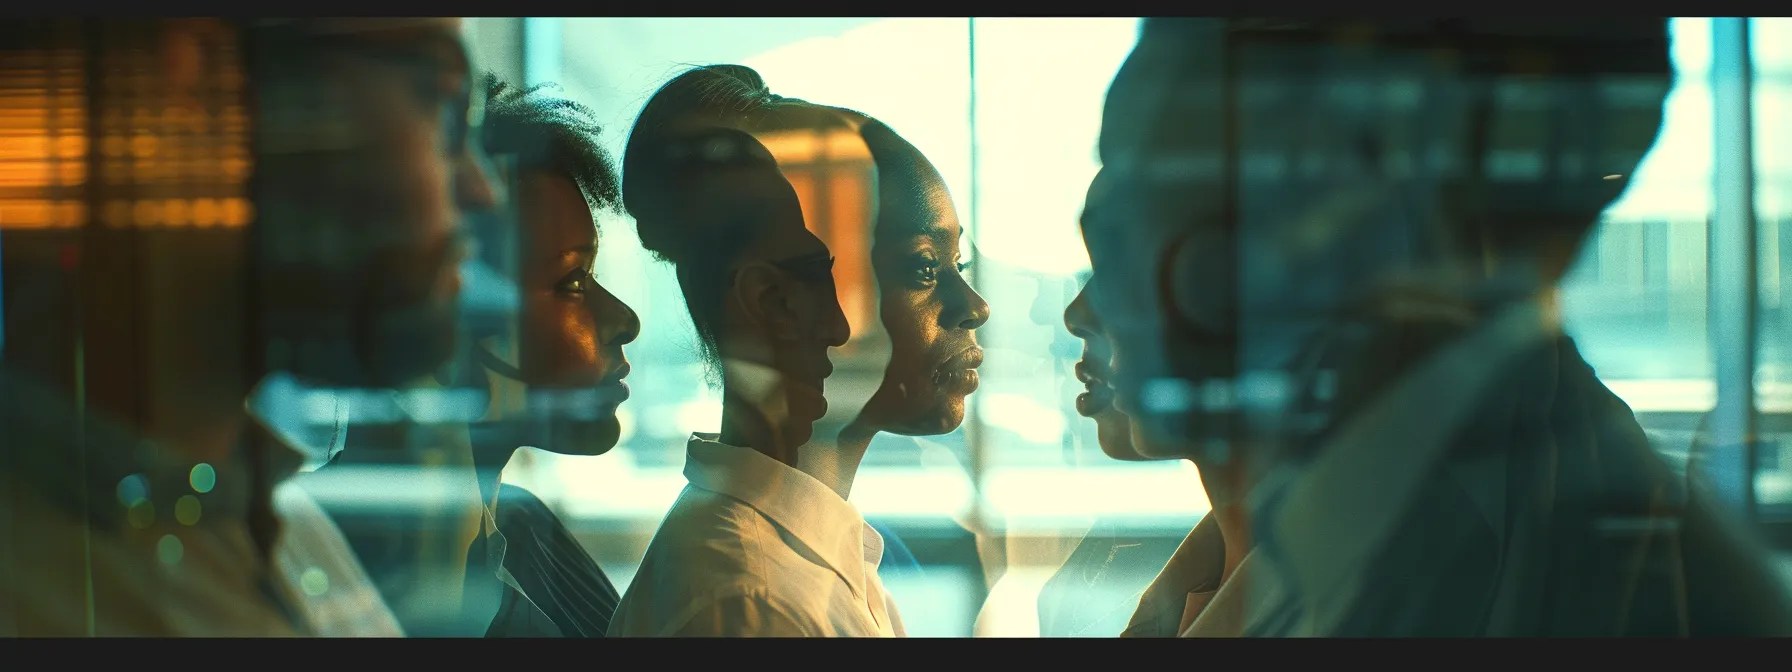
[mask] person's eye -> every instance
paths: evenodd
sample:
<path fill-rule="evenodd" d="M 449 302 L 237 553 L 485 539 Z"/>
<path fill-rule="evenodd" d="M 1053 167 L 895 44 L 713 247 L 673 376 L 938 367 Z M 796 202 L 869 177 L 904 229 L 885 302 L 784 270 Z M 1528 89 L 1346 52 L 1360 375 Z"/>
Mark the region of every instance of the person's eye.
<path fill-rule="evenodd" d="M 937 281 L 940 265 L 939 261 L 929 256 L 922 255 L 913 259 L 912 264 L 915 280 L 923 285 L 929 285 Z"/>
<path fill-rule="evenodd" d="M 590 283 L 594 282 L 591 273 L 580 270 L 572 273 L 567 276 L 557 285 L 556 290 L 564 294 L 583 295 L 589 290 Z"/>
<path fill-rule="evenodd" d="M 957 271 L 962 274 L 970 269 L 973 262 L 965 261 L 956 264 Z"/>

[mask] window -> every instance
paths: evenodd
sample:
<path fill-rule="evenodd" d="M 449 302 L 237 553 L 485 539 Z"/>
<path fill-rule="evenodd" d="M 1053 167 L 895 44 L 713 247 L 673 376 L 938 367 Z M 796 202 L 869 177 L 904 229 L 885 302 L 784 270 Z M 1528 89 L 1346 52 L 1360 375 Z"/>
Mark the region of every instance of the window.
<path fill-rule="evenodd" d="M 1137 19 L 951 19 L 569 19 L 559 25 L 558 81 L 613 115 L 608 136 L 618 152 L 637 110 L 658 84 L 686 64 L 733 62 L 755 67 L 778 94 L 867 112 L 896 128 L 940 168 L 966 229 L 974 283 L 992 307 L 992 319 L 978 333 L 989 354 L 965 427 L 944 437 L 878 438 L 852 496 L 866 514 L 902 521 L 900 529 L 927 547 L 926 560 L 959 565 L 948 588 L 949 566 L 929 568 L 931 585 L 891 583 L 915 623 L 938 624 L 938 634 L 1038 633 L 1034 605 L 1038 590 L 1097 516 L 1145 535 L 1178 538 L 1207 510 L 1196 473 L 1179 463 L 1115 463 L 1094 450 L 1093 428 L 1069 407 L 1077 385 L 1069 370 L 1079 347 L 1062 326 L 1062 309 L 1077 292 L 1087 260 L 1076 225 L 1084 194 L 1097 168 L 1093 150 L 1106 86 L 1137 38 Z M 1678 18 L 1672 25 L 1677 76 L 1658 141 L 1563 286 L 1561 298 L 1569 330 L 1603 379 L 1636 410 L 1658 451 L 1682 465 L 1717 398 L 1718 320 L 1732 319 L 1711 306 L 1713 139 L 1729 120 L 1713 118 L 1711 20 Z M 593 544 L 597 548 L 637 548 L 682 481 L 675 474 L 684 431 L 713 424 L 720 404 L 693 376 L 637 400 L 625 460 L 550 458 L 556 468 L 518 477 L 559 480 L 560 505 L 637 542 Z M 1779 189 L 1777 108 L 1784 93 L 1779 19 L 1755 19 L 1755 150 L 1760 213 L 1760 387 L 1763 430 L 1777 438 L 1781 358 Z M 643 316 L 645 334 L 689 333 L 669 272 L 645 261 L 625 235 L 610 234 L 601 273 Z M 840 227 L 863 220 L 865 210 L 840 211 L 860 184 L 848 176 L 817 183 L 798 155 L 833 145 L 823 139 L 774 142 L 804 200 L 826 241 L 852 250 Z M 1758 498 L 1766 511 L 1792 504 L 1792 493 L 1771 442 L 1759 449 Z M 694 366 L 686 339 L 659 336 L 630 347 L 657 366 Z M 976 526 L 1003 532 L 1002 550 L 975 552 L 927 536 Z M 1006 570 L 986 605 L 977 592 L 992 587 L 973 567 L 998 555 Z M 864 282 L 865 270 L 850 264 L 840 269 L 844 301 Z M 855 329 L 871 317 L 849 305 Z M 626 553 L 600 559 L 627 563 Z"/>

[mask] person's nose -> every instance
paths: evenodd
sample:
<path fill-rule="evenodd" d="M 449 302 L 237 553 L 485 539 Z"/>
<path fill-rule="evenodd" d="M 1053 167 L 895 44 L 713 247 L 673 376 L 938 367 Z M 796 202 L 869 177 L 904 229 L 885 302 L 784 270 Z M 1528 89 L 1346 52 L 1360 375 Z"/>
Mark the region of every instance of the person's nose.
<path fill-rule="evenodd" d="M 1085 285 L 1065 308 L 1064 313 L 1064 323 L 1068 331 L 1076 337 L 1087 340 L 1097 331 L 1097 321 L 1088 298 L 1088 287 Z"/>
<path fill-rule="evenodd" d="M 458 205 L 465 211 L 482 211 L 496 207 L 508 197 L 495 178 L 496 172 L 484 152 L 476 147 L 469 147 L 454 160 L 454 194 Z"/>
<path fill-rule="evenodd" d="M 825 328 L 827 332 L 824 336 L 829 347 L 839 347 L 844 345 L 851 339 L 851 327 L 840 302 L 836 291 L 829 304 L 830 310 Z"/>
<path fill-rule="evenodd" d="M 638 337 L 641 327 L 638 315 L 632 308 L 600 284 L 594 283 L 595 291 L 589 294 L 593 314 L 597 317 L 600 343 L 607 346 L 621 346 L 630 343 Z"/>
<path fill-rule="evenodd" d="M 969 283 L 962 274 L 952 273 L 950 277 L 953 283 L 950 290 L 956 294 L 947 301 L 947 310 L 942 313 L 942 327 L 975 330 L 987 322 L 990 316 L 990 308 L 986 301 Z"/>

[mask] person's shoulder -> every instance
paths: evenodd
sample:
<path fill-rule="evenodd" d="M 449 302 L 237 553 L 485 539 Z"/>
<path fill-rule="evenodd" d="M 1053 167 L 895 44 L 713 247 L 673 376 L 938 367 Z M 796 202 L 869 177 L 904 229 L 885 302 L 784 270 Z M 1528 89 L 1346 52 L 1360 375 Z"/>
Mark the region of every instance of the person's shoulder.
<path fill-rule="evenodd" d="M 772 525 L 762 514 L 737 500 L 691 488 L 674 503 L 649 545 L 634 583 L 650 582 L 658 592 L 672 591 L 697 596 L 770 587 L 773 565 L 782 565 L 780 550 L 788 547 L 775 542 L 777 533 Z"/>
<path fill-rule="evenodd" d="M 528 554 L 546 553 L 554 558 L 544 564 L 562 574 L 603 575 L 602 570 L 565 522 L 541 499 L 525 488 L 506 484 L 500 486 L 497 507 L 494 518 L 511 549 Z M 607 586 L 609 578 L 605 577 L 598 580 Z"/>
<path fill-rule="evenodd" d="M 563 528 L 564 524 L 560 519 L 542 499 L 526 488 L 510 484 L 500 484 L 494 516 L 501 528 L 526 527 L 530 529 L 549 528 Z"/>
<path fill-rule="evenodd" d="M 726 495 L 694 487 L 687 487 L 667 512 L 654 541 L 674 542 L 683 547 L 711 547 L 733 553 L 754 551 L 768 534 L 775 534 L 773 522 L 750 504 Z"/>

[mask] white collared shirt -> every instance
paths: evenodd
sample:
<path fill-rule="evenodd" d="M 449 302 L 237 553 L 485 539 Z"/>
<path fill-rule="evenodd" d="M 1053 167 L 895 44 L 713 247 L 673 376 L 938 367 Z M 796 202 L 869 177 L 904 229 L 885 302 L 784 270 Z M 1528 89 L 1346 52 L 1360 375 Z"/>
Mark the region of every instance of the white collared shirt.
<path fill-rule="evenodd" d="M 888 637 L 904 635 L 899 618 L 877 575 L 884 542 L 853 505 L 811 476 L 753 450 L 718 443 L 713 434 L 695 434 L 689 443 L 685 475 L 689 483 L 667 514 L 624 596 L 609 630 L 609 636 L 653 636 Z"/>

